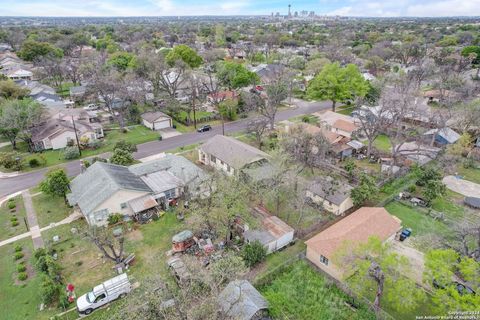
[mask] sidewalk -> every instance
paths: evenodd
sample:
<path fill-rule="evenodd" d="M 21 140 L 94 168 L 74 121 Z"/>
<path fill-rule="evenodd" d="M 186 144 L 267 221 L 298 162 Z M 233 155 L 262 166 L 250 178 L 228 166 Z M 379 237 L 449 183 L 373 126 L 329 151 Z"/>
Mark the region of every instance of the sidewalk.
<path fill-rule="evenodd" d="M 22 192 L 22 196 L 24 201 L 27 217 L 27 221 L 29 226 L 31 236 L 33 241 L 34 249 L 43 248 L 44 244 L 43 240 L 41 236 L 40 228 L 38 224 L 36 213 L 34 209 L 30 193 L 28 189 Z"/>

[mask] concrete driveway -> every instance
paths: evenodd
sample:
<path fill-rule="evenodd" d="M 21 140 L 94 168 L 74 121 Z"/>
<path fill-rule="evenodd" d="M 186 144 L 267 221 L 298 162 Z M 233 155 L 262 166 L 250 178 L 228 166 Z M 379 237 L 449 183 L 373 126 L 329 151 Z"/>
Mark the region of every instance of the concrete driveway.
<path fill-rule="evenodd" d="M 480 197 L 480 185 L 476 183 L 466 180 L 458 178 L 454 176 L 450 175 L 443 178 L 442 182 L 446 185 L 447 188 L 462 195 L 470 197 Z"/>
<path fill-rule="evenodd" d="M 162 139 L 166 139 L 181 135 L 183 133 L 178 132 L 176 129 L 170 128 L 166 128 L 164 129 L 158 130 L 159 133 L 162 137 Z"/>

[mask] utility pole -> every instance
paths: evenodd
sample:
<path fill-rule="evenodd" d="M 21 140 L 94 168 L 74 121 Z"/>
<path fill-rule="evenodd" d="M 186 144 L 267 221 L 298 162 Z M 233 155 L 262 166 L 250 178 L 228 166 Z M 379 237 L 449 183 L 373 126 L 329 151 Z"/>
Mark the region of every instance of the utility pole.
<path fill-rule="evenodd" d="M 77 132 L 75 123 L 73 115 L 71 117 L 72 121 L 75 134 L 77 145 L 78 150 L 79 152 L 80 157 L 82 153 L 81 152 L 79 140 Z"/>

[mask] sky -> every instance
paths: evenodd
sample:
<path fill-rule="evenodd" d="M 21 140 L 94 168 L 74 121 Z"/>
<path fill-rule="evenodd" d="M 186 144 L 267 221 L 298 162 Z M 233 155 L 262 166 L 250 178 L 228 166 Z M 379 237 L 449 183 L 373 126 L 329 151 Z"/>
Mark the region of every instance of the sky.
<path fill-rule="evenodd" d="M 378 17 L 413 16 L 428 17 L 451 16 L 480 16 L 480 0 L 341 0 L 300 0 L 296 1 L 272 0 L 225 0 L 221 1 L 207 0 L 59 0 L 52 1 L 42 0 L 0 0 L 0 16 L 177 16 L 200 15 L 268 15 L 272 12 L 287 13 L 289 2 L 292 6 L 292 12 L 305 10 L 314 11 L 318 14 L 325 15 L 359 16 Z"/>

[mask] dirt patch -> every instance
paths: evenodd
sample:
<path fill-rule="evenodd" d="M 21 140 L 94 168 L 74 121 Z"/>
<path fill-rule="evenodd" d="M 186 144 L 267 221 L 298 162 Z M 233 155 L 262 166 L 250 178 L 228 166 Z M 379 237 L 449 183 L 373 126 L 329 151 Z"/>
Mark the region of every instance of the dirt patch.
<path fill-rule="evenodd" d="M 137 229 L 130 232 L 126 235 L 126 238 L 131 241 L 142 241 L 144 239 L 143 235 L 141 231 Z"/>

